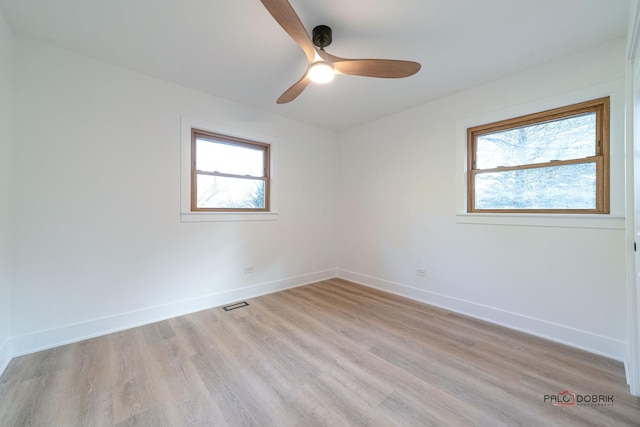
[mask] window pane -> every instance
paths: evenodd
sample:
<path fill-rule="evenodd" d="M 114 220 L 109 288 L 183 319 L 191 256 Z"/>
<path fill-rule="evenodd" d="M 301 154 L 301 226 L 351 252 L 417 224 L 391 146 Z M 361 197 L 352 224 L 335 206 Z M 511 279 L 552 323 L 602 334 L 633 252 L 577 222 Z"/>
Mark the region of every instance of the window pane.
<path fill-rule="evenodd" d="M 561 160 L 578 159 L 596 155 L 596 113 L 586 114 L 538 124 L 481 135 L 477 136 L 476 147 L 476 169 L 488 169 L 503 166 L 507 167 L 528 164 L 544 163 L 554 160 Z"/>
<path fill-rule="evenodd" d="M 596 209 L 596 163 L 584 163 L 551 167 L 522 169 L 511 171 L 482 173 L 475 175 L 475 209 Z"/>
<path fill-rule="evenodd" d="M 197 175 L 197 208 L 232 208 L 261 209 L 265 209 L 265 181 L 261 180 L 221 177 L 205 175 Z"/>
<path fill-rule="evenodd" d="M 202 171 L 213 172 L 217 172 L 236 175 L 264 176 L 264 150 L 259 148 L 255 148 L 237 145 L 233 145 L 204 139 L 196 138 L 196 169 Z"/>

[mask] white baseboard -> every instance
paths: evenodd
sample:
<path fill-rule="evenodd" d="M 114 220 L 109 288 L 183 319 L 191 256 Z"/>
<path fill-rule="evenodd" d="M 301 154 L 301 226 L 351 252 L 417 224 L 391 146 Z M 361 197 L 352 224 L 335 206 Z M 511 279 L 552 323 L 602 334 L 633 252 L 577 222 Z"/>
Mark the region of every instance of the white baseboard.
<path fill-rule="evenodd" d="M 13 356 L 12 353 L 12 344 L 11 340 L 7 339 L 0 347 L 0 375 L 1 377 L 7 367 Z"/>
<path fill-rule="evenodd" d="M 626 358 L 626 343 L 624 342 L 563 325 L 519 314 L 445 295 L 412 287 L 350 271 L 338 269 L 338 277 L 366 286 L 395 294 L 482 320 L 587 351 L 596 354 L 623 362 Z"/>
<path fill-rule="evenodd" d="M 13 353 L 11 357 L 15 357 L 119 331 L 211 308 L 225 305 L 242 300 L 248 299 L 336 277 L 336 270 L 327 270 L 241 288 L 226 291 L 195 298 L 143 309 L 117 315 L 100 318 L 12 338 L 11 345 Z M 2 360 L 0 352 L 0 364 Z"/>
<path fill-rule="evenodd" d="M 0 349 L 0 376 L 6 368 L 11 358 L 155 322 L 284 290 L 337 277 L 469 316 L 591 352 L 623 362 L 626 354 L 626 343 L 585 331 L 460 299 L 345 270 L 330 270 L 323 271 L 226 291 L 113 316 L 105 317 L 16 337 L 4 343 Z"/>

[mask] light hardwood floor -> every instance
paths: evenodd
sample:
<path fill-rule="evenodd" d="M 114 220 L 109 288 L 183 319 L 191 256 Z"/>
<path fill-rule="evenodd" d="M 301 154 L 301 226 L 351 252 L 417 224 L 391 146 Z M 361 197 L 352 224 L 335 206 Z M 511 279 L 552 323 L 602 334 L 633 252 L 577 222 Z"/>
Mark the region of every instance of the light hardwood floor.
<path fill-rule="evenodd" d="M 250 306 L 228 312 L 212 309 L 14 359 L 0 379 L 0 426 L 121 426 L 142 425 L 158 427 L 195 425 L 218 426 L 455 426 L 474 425 L 497 426 L 593 426 L 640 425 L 640 399 L 628 395 L 621 363 L 361 286 L 335 279 L 248 300 Z M 543 400 L 545 395 L 554 395 L 567 389 L 579 395 L 613 395 L 613 403 L 605 406 L 556 406 Z"/>

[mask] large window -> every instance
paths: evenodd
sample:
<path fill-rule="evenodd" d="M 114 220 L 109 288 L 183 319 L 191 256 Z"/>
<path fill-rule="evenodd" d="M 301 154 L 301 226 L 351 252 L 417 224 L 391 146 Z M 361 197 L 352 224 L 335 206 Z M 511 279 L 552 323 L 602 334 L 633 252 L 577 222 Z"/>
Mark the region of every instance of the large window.
<path fill-rule="evenodd" d="M 468 191 L 467 212 L 564 213 L 609 213 L 609 98 L 603 98 L 561 108 L 470 128 L 467 131 L 467 187 Z"/>
<path fill-rule="evenodd" d="M 270 144 L 263 143 L 192 129 L 191 136 L 191 211 L 232 212 L 259 211 L 269 211 L 270 175 Z"/>

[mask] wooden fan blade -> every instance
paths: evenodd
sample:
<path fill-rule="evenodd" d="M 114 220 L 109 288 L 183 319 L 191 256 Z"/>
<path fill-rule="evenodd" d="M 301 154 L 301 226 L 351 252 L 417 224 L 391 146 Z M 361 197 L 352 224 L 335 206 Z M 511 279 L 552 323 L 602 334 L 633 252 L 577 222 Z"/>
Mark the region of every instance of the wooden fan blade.
<path fill-rule="evenodd" d="M 399 60 L 371 59 L 349 59 L 339 58 L 332 55 L 327 55 L 336 71 L 344 74 L 370 77 L 387 78 L 401 78 L 410 76 L 417 73 L 422 65 L 416 62 Z"/>
<path fill-rule="evenodd" d="M 272 16 L 280 25 L 304 51 L 310 64 L 314 61 L 316 50 L 308 34 L 298 16 L 293 8 L 287 0 L 261 0 L 262 3 Z"/>
<path fill-rule="evenodd" d="M 305 75 L 293 85 L 288 89 L 278 98 L 277 103 L 282 104 L 287 103 L 292 101 L 301 94 L 304 89 L 308 86 L 311 81 L 309 77 L 307 76 L 307 72 L 305 72 Z"/>

